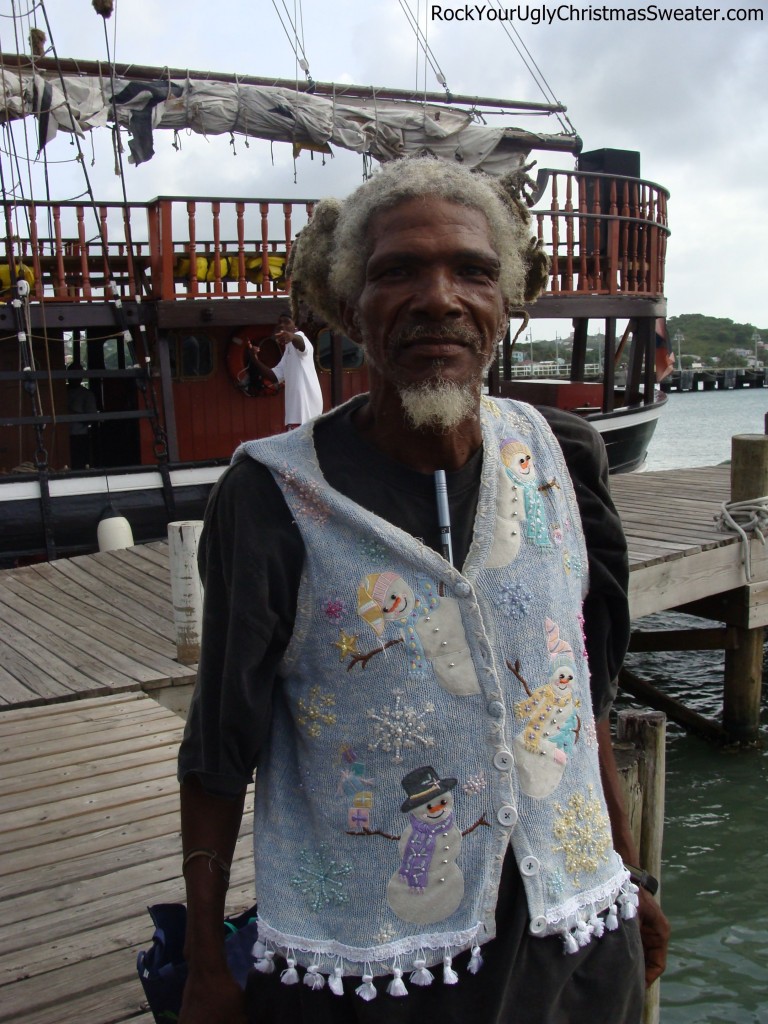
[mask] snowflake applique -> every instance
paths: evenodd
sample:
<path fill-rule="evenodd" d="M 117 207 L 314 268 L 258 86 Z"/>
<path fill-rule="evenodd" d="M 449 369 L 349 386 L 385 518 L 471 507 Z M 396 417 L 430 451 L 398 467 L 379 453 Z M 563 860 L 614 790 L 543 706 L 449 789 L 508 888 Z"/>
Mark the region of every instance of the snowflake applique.
<path fill-rule="evenodd" d="M 289 882 L 303 894 L 311 910 L 316 913 L 329 905 L 343 905 L 349 902 L 350 898 L 342 881 L 353 869 L 350 864 L 337 861 L 330 855 L 329 847 L 322 843 L 316 851 L 300 850 L 300 862 L 296 873 Z"/>
<path fill-rule="evenodd" d="M 422 711 L 404 703 L 405 691 L 399 689 L 392 692 L 396 702 L 393 707 L 385 707 L 377 711 L 370 709 L 366 712 L 366 716 L 372 723 L 368 750 L 379 750 L 387 754 L 393 754 L 392 760 L 396 765 L 403 762 L 403 751 L 415 749 L 420 745 L 429 749 L 435 745 L 434 738 L 427 733 L 426 716 L 434 712 L 433 702 L 425 702 Z"/>
<path fill-rule="evenodd" d="M 374 538 L 363 537 L 358 542 L 357 546 L 360 556 L 364 559 L 374 561 L 381 560 L 385 554 L 385 546 Z"/>
<path fill-rule="evenodd" d="M 336 714 L 325 709 L 335 706 L 335 696 L 330 693 L 323 694 L 319 685 L 315 685 L 309 691 L 307 700 L 300 697 L 297 701 L 297 708 L 299 712 L 296 717 L 297 724 L 304 729 L 310 738 L 318 738 L 322 733 L 321 725 L 332 725 L 336 723 Z"/>
<path fill-rule="evenodd" d="M 559 804 L 555 804 L 555 810 L 559 817 L 554 821 L 553 832 L 560 845 L 553 846 L 554 852 L 564 852 L 566 872 L 573 877 L 574 887 L 581 887 L 579 872 L 595 873 L 601 861 L 607 861 L 611 840 L 610 828 L 607 816 L 603 813 L 601 803 L 594 795 L 594 789 L 590 784 L 586 794 L 576 793 L 571 796 L 565 808 Z"/>
<path fill-rule="evenodd" d="M 465 793 L 470 796 L 478 795 L 487 787 L 487 780 L 485 772 L 481 771 L 468 777 L 462 788 Z"/>
<path fill-rule="evenodd" d="M 322 609 L 327 618 L 333 622 L 338 623 L 346 613 L 346 605 L 341 599 L 335 598 L 327 598 L 322 605 Z"/>
<path fill-rule="evenodd" d="M 296 511 L 322 525 L 329 518 L 330 510 L 323 494 L 322 489 L 316 481 L 301 478 L 295 469 L 284 463 L 281 470 L 287 488 L 295 498 L 295 505 Z"/>
<path fill-rule="evenodd" d="M 525 617 L 529 610 L 533 600 L 533 594 L 521 584 L 504 584 L 501 589 L 499 596 L 499 610 L 508 617 L 514 620 L 519 620 Z"/>

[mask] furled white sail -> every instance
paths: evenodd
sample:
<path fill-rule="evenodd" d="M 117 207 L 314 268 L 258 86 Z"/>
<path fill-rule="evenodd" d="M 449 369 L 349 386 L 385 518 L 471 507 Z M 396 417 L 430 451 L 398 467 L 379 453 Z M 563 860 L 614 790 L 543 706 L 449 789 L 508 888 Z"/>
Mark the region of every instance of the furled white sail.
<path fill-rule="evenodd" d="M 152 159 L 154 129 L 189 130 L 208 136 L 230 133 L 293 144 L 297 152 L 303 148 L 329 152 L 332 145 L 370 156 L 382 162 L 404 156 L 429 153 L 498 175 L 520 168 L 532 148 L 576 148 L 576 136 L 543 136 L 513 128 L 491 127 L 477 122 L 472 109 L 432 103 L 340 95 L 316 94 L 289 88 L 186 77 L 111 78 L 105 71 L 102 75 L 62 74 L 37 68 L 12 68 L 6 65 L 0 69 L 0 122 L 34 115 L 39 121 L 39 142 L 41 149 L 61 130 L 80 134 L 116 120 L 130 133 L 131 161 L 137 164 Z M 550 146 L 545 140 L 561 140 Z"/>

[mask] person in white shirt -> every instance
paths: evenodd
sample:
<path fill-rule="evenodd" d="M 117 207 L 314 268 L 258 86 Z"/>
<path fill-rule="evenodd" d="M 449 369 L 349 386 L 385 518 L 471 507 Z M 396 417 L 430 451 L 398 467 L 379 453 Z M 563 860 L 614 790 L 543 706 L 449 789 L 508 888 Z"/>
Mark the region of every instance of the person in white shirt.
<path fill-rule="evenodd" d="M 276 383 L 285 382 L 285 424 L 287 429 L 292 429 L 319 415 L 323 409 L 323 397 L 314 362 L 314 352 L 312 344 L 303 332 L 297 330 L 293 319 L 284 313 L 278 319 L 279 328 L 275 336 L 283 351 L 283 356 L 274 368 L 267 367 L 260 359 L 258 346 L 248 343 L 251 357 L 262 376 Z"/>

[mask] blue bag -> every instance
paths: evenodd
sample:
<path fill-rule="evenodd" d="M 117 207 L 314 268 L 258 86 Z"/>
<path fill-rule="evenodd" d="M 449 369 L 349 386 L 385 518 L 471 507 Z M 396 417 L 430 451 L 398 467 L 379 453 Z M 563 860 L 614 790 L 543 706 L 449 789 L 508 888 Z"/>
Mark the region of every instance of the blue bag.
<path fill-rule="evenodd" d="M 157 1024 L 173 1024 L 178 1020 L 187 973 L 187 967 L 183 954 L 186 926 L 186 906 L 182 904 L 157 904 L 147 908 L 155 926 L 150 949 L 138 952 L 137 969 L 149 1007 Z M 226 953 L 229 966 L 236 981 L 244 988 L 248 972 L 253 965 L 252 948 L 257 938 L 256 905 L 236 917 L 229 917 L 224 920 Z"/>

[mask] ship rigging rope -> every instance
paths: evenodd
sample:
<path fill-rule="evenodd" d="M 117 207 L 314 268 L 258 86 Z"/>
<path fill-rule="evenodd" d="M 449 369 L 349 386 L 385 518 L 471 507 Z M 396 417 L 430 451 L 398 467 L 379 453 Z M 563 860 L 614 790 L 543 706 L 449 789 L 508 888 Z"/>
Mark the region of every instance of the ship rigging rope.
<path fill-rule="evenodd" d="M 418 8 L 415 16 L 406 0 L 397 0 L 408 21 L 417 40 L 417 55 L 420 48 L 423 52 L 425 61 L 425 82 L 424 91 L 427 92 L 426 75 L 426 64 L 429 63 L 439 84 L 446 90 L 447 97 L 450 101 L 450 92 L 448 88 L 446 78 L 432 49 L 429 45 L 426 35 L 422 30 L 418 22 Z M 418 92 L 418 56 L 417 59 L 417 75 L 416 88 Z"/>
<path fill-rule="evenodd" d="M 519 33 L 515 28 L 509 29 L 507 21 L 500 19 L 500 23 L 505 33 L 512 44 L 535 83 L 547 101 L 561 105 L 540 68 Z M 576 130 L 567 115 L 557 113 L 557 119 L 565 132 L 575 134 Z M 503 9 L 501 0 L 495 0 L 495 7 Z"/>
<path fill-rule="evenodd" d="M 97 205 L 76 126 L 76 122 L 72 110 L 68 93 L 66 81 L 52 35 L 51 28 L 44 2 L 41 0 L 40 7 L 46 26 L 50 49 L 53 55 L 67 111 L 70 117 L 72 138 L 77 149 L 77 160 L 81 165 L 86 187 L 84 194 L 88 195 L 90 208 L 97 226 L 97 233 L 102 245 L 102 251 L 108 268 L 108 255 L 106 229 L 99 218 Z"/>
<path fill-rule="evenodd" d="M 139 316 L 138 329 L 142 344 L 141 348 L 144 361 L 144 378 L 137 378 L 137 389 L 142 396 L 146 407 L 150 413 L 150 424 L 155 438 L 154 453 L 159 462 L 168 458 L 167 436 L 160 421 L 151 373 L 148 338 L 146 326 Z M 115 64 L 112 54 L 116 46 L 116 29 L 111 50 L 106 16 L 102 16 L 104 23 L 105 43 L 109 70 L 113 112 L 113 144 L 116 171 L 120 179 L 124 204 L 128 205 L 128 200 L 122 155 L 123 149 L 115 99 Z M 112 293 L 112 301 L 117 322 L 122 334 L 131 361 L 135 367 L 139 367 L 133 339 L 119 292 L 114 280 L 110 279 L 109 285 Z M 134 247 L 130 217 L 123 222 L 128 252 L 133 255 Z M 133 274 L 136 289 L 133 297 L 138 310 L 141 302 L 140 278 Z M 104 246 L 105 260 L 109 256 Z"/>
<path fill-rule="evenodd" d="M 24 19 L 28 19 L 30 30 L 37 29 L 36 20 L 33 16 L 38 4 L 33 4 L 24 11 L 17 11 L 15 0 L 12 1 L 12 13 L 15 45 L 17 54 L 23 52 L 22 46 L 19 36 L 19 27 Z M 23 196 L 22 176 L 18 153 L 16 149 L 16 141 L 13 133 L 9 127 L 7 133 L 9 147 L 12 151 L 12 158 L 15 163 L 19 190 Z M 31 167 L 33 161 L 29 149 L 29 140 L 28 133 L 25 128 L 23 134 L 26 153 L 26 162 L 29 192 L 29 199 L 34 201 L 34 191 Z M 34 70 L 35 52 L 35 47 L 31 46 L 31 60 Z M 47 173 L 47 166 L 44 153 L 43 161 L 46 172 L 46 185 L 48 184 Z M 6 107 L 6 124 L 12 120 Z M 23 92 L 21 77 L 19 75 L 19 90 Z M 29 231 L 28 214 L 25 207 L 25 214 L 27 218 L 27 228 Z M 16 186 L 14 186 L 14 196 L 16 193 Z M 31 37 L 31 31 L 27 34 Z"/>
<path fill-rule="evenodd" d="M 297 14 L 297 6 L 294 0 L 294 17 L 289 12 L 285 0 L 281 0 L 285 15 L 293 34 L 288 30 L 278 7 L 276 0 L 272 0 L 273 7 L 294 53 L 298 65 L 304 72 L 308 82 L 312 84 L 312 78 L 309 69 L 309 63 L 304 46 L 303 27 L 303 8 L 299 0 Z M 301 41 L 299 37 L 299 23 L 301 27 Z"/>
<path fill-rule="evenodd" d="M 723 531 L 737 532 L 741 539 L 746 581 L 752 582 L 751 548 L 748 535 L 752 533 L 758 537 L 763 545 L 766 545 L 766 534 L 768 530 L 768 496 L 737 502 L 722 502 L 720 513 L 715 518 L 718 528 Z"/>

